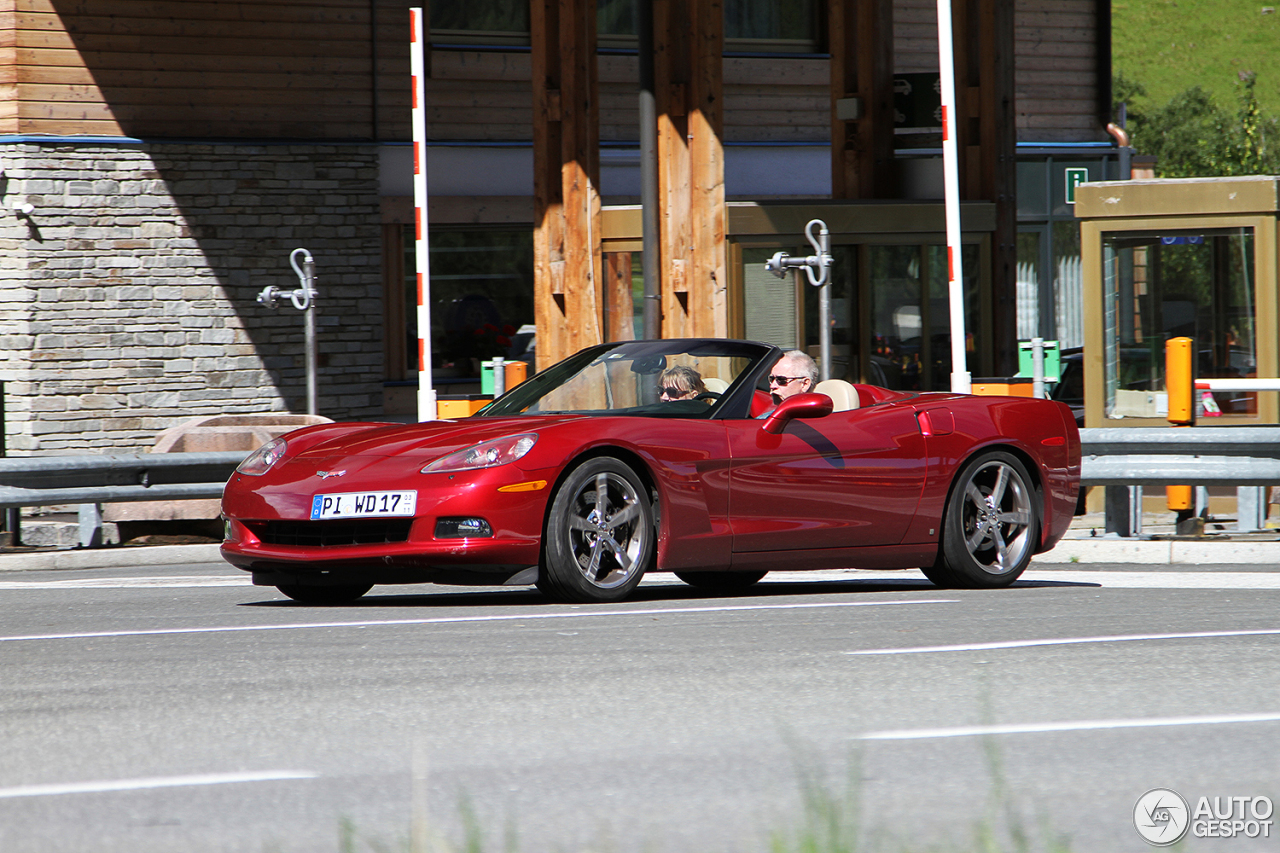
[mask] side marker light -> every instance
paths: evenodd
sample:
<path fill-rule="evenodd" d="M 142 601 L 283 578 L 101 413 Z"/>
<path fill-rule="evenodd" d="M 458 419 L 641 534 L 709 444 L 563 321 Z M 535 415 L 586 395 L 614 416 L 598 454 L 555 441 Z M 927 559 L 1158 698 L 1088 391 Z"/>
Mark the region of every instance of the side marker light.
<path fill-rule="evenodd" d="M 537 491 L 546 488 L 548 482 L 544 480 L 532 481 L 498 487 L 497 491 L 502 492 L 518 492 Z"/>

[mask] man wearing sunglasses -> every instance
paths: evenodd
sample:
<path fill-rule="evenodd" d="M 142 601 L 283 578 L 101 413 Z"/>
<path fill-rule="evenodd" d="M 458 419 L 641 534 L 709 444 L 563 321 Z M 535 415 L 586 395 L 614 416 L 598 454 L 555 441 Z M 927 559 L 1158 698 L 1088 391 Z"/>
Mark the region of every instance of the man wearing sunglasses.
<path fill-rule="evenodd" d="M 794 395 L 812 391 L 818 380 L 819 372 L 816 363 L 812 357 L 800 350 L 788 351 L 776 361 L 768 377 L 768 384 L 772 407 L 757 417 L 765 417 L 785 399 Z"/>

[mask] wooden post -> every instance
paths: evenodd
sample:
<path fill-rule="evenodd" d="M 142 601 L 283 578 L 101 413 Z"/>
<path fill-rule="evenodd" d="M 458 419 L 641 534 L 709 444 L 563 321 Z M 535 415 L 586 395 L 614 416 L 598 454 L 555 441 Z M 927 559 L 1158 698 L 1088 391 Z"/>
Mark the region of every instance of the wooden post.
<path fill-rule="evenodd" d="M 960 193 L 962 199 L 991 201 L 996 205 L 996 225 L 992 246 L 993 340 L 990 347 L 997 361 L 994 367 L 997 376 L 1012 375 L 1017 369 L 1016 300 L 1016 128 L 1013 49 L 1014 29 L 1012 4 L 999 0 L 953 0 L 952 7 L 956 25 L 955 58 L 958 103 L 957 128 L 961 164 Z"/>
<path fill-rule="evenodd" d="M 659 194 L 661 255 L 662 337 L 725 336 L 728 329 L 726 230 L 723 145 L 723 8 L 720 0 L 654 0 L 655 93 L 658 118 Z"/>
<path fill-rule="evenodd" d="M 535 228 L 534 241 L 535 323 L 538 337 L 537 364 L 539 370 L 585 347 L 602 341 L 602 322 L 597 71 L 595 0 L 531 0 Z"/>
<path fill-rule="evenodd" d="M 832 149 L 832 198 L 893 198 L 896 194 L 893 168 L 894 144 L 892 75 L 893 61 L 893 0 L 830 0 L 828 7 L 830 50 Z"/>
<path fill-rule="evenodd" d="M 721 0 L 695 0 L 692 30 L 696 37 L 691 60 L 694 70 L 690 88 L 689 130 L 690 134 L 692 255 L 690 261 L 692 276 L 690 284 L 692 332 L 695 336 L 723 337 L 727 335 L 727 311 L 726 202 L 724 182 L 723 115 L 723 88 L 724 12 Z"/>
<path fill-rule="evenodd" d="M 612 252 L 604 255 L 603 265 L 605 272 L 604 301 L 607 341 L 623 341 L 635 339 L 634 314 L 632 287 L 633 270 L 632 265 L 632 254 L 628 252 Z"/>
<path fill-rule="evenodd" d="M 687 193 L 689 182 L 689 153 L 687 142 L 686 88 L 688 84 L 689 3 L 697 0 L 654 0 L 654 63 L 655 97 L 658 120 L 658 171 L 659 243 L 663 262 L 660 272 L 661 314 L 661 337 L 682 337 L 689 334 L 687 295 L 687 272 L 689 248 Z"/>

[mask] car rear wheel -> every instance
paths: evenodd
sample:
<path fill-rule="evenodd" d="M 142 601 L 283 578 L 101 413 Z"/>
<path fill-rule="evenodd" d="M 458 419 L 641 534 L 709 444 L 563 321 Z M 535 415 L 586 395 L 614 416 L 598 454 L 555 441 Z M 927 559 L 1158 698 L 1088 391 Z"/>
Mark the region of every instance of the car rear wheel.
<path fill-rule="evenodd" d="M 676 577 L 687 584 L 706 591 L 726 593 L 738 591 L 746 589 L 758 582 L 766 575 L 768 571 L 704 571 L 702 572 L 675 572 Z"/>
<path fill-rule="evenodd" d="M 1030 477 L 1021 461 L 1009 452 L 993 451 L 980 455 L 966 464 L 953 484 L 945 512 L 938 558 L 933 566 L 923 569 L 926 576 L 938 586 L 960 588 L 995 588 L 1009 586 L 1023 573 L 1034 554 L 1040 530 L 1035 491 Z"/>
<path fill-rule="evenodd" d="M 650 502 L 644 484 L 631 468 L 615 458 L 601 457 L 586 460 L 569 474 L 551 503 L 544 538 L 544 562 L 537 586 L 545 593 L 557 599 L 578 602 L 617 601 L 627 596 L 639 583 L 653 555 L 656 536 Z"/>
<path fill-rule="evenodd" d="M 321 605 L 333 605 L 349 603 L 360 598 L 372 588 L 373 584 L 325 585 L 284 584 L 276 586 L 279 591 L 290 598 L 303 603 Z"/>

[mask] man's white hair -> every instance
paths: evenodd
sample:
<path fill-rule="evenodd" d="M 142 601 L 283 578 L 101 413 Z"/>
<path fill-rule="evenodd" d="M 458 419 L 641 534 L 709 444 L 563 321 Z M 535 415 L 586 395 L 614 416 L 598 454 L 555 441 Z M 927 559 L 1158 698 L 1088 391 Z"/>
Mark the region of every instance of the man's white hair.
<path fill-rule="evenodd" d="M 810 381 L 809 390 L 813 389 L 819 381 L 819 370 L 817 365 L 813 358 L 803 351 L 797 349 L 784 353 L 783 358 L 791 361 L 801 369 Z"/>

